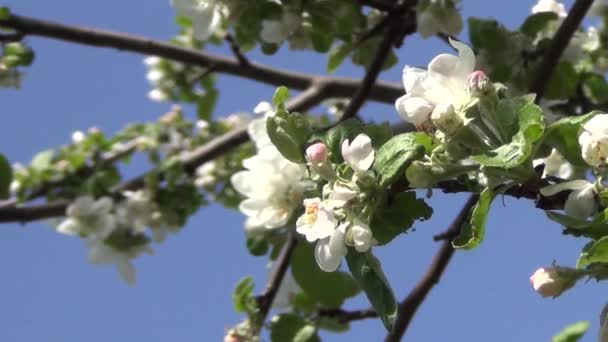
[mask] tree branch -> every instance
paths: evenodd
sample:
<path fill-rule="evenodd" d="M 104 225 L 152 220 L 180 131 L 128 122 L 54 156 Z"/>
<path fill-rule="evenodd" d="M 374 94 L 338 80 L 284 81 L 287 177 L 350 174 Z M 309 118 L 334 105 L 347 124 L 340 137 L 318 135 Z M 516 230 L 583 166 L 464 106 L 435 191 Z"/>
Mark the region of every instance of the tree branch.
<path fill-rule="evenodd" d="M 556 33 L 536 72 L 536 77 L 532 83 L 530 92 L 537 94 L 537 103 L 542 97 L 545 89 L 553 74 L 553 72 L 558 63 L 561 56 L 568 45 L 573 35 L 580 25 L 586 13 L 594 0 L 577 0 L 572 7 L 567 16 L 562 23 Z"/>
<path fill-rule="evenodd" d="M 345 324 L 354 321 L 362 320 L 370 318 L 374 318 L 378 317 L 376 311 L 372 308 L 360 310 L 351 311 L 347 311 L 340 308 L 324 308 L 317 311 L 317 316 L 331 318 L 336 319 L 340 323 Z"/>
<path fill-rule="evenodd" d="M 261 295 L 257 297 L 258 308 L 258 312 L 256 317 L 257 323 L 255 326 L 256 331 L 253 333 L 257 335 L 263 324 L 274 300 L 281 284 L 289 267 L 292 254 L 297 244 L 297 240 L 294 229 L 291 229 L 288 233 L 286 241 L 275 263 L 277 264 L 273 272 L 269 278 L 264 291 Z"/>
<path fill-rule="evenodd" d="M 478 200 L 479 196 L 476 194 L 469 197 L 467 201 L 457 216 L 453 221 L 447 230 L 447 234 L 451 237 L 443 243 L 424 275 L 408 295 L 399 305 L 398 312 L 394 327 L 394 331 L 386 336 L 385 342 L 400 341 L 408 327 L 417 310 L 432 289 L 439 281 L 454 253 L 454 248 L 451 240 L 459 234 L 462 226 L 468 219 L 471 210 Z"/>
<path fill-rule="evenodd" d="M 217 55 L 202 51 L 179 47 L 167 42 L 158 41 L 144 37 L 98 29 L 68 25 L 12 14 L 7 20 L 0 20 L 0 26 L 16 30 L 19 34 L 40 36 L 72 42 L 91 46 L 115 48 L 121 50 L 157 56 L 192 65 L 203 67 L 213 67 L 216 71 L 277 86 L 283 85 L 289 88 L 302 90 L 306 89 L 314 83 L 322 83 L 326 85 L 326 98 L 335 97 L 349 97 L 359 88 L 360 80 L 350 78 L 315 75 L 276 69 L 265 65 L 254 63 L 242 63 L 235 59 Z M 370 91 L 369 98 L 374 101 L 392 103 L 404 92 L 401 85 L 385 82 L 377 82 Z"/>

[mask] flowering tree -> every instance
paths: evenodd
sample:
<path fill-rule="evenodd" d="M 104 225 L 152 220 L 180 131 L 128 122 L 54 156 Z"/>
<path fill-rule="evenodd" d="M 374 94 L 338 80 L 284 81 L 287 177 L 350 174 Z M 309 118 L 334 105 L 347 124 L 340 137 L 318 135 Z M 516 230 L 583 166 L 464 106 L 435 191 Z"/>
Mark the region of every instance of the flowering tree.
<path fill-rule="evenodd" d="M 469 43 L 454 39 L 464 26 L 456 0 L 313 0 L 173 0 L 179 32 L 171 42 L 67 25 L 22 16 L 0 7 L 0 85 L 19 88 L 24 69 L 34 61 L 34 52 L 24 39 L 33 35 L 145 54 L 150 100 L 195 104 L 198 118 L 190 122 L 177 106 L 156 122 L 131 124 L 111 137 L 94 128 L 73 133 L 71 145 L 39 152 L 26 167 L 0 158 L 0 222 L 20 222 L 56 218 L 55 231 L 86 241 L 91 263 L 114 264 L 123 280 L 132 285 L 137 276 L 131 261 L 182 228 L 190 216 L 212 200 L 244 214 L 248 250 L 252 255 L 267 257 L 274 266 L 263 293 L 254 296 L 252 278 L 244 278 L 234 288 L 234 306 L 245 318 L 227 332 L 225 341 L 258 341 L 262 329 L 269 329 L 271 341 L 317 341 L 319 329 L 345 331 L 351 321 L 377 317 L 387 329 L 386 341 L 401 340 L 420 305 L 440 278 L 456 250 L 471 250 L 483 242 L 486 220 L 494 198 L 505 195 L 534 200 L 536 207 L 565 228 L 563 233 L 587 240 L 575 266 L 552 265 L 538 269 L 529 280 L 542 297 L 558 297 L 584 279 L 608 279 L 608 186 L 602 181 L 608 171 L 608 85 L 604 76 L 608 68 L 608 4 L 603 1 L 577 0 L 569 11 L 555 0 L 540 0 L 518 29 L 510 31 L 494 20 L 468 17 Z M 424 200 L 434 191 L 471 193 L 470 197 L 448 228 L 434 238 L 442 243 L 426 274 L 403 300 L 398 300 L 373 251 L 412 230 L 416 221 L 430 219 L 434 211 Z M 211 119 L 218 92 L 214 79 L 225 73 L 277 86 L 270 102 L 261 102 L 252 112 Z M 438 55 L 424 68 L 404 66 L 403 85 L 377 81 L 382 70 L 399 62 L 394 52 L 407 36 L 416 34 L 444 39 L 448 53 Z M 286 43 L 293 50 L 312 50 L 327 54 L 327 75 L 312 75 L 282 70 L 251 62 L 245 53 L 256 47 L 271 55 Z M 394 104 L 402 125 L 364 122 L 356 115 L 367 100 Z M 146 154 L 153 168 L 136 178 L 122 179 L 119 166 L 137 152 Z M 346 58 L 366 69 L 362 80 L 329 76 Z M 572 325 L 554 337 L 554 341 L 575 341 L 585 333 L 587 322 Z M 343 310 L 342 303 L 361 292 L 369 299 L 370 308 L 354 311 Z M 233 57 L 213 55 L 203 48 L 209 44 L 229 44 Z M 600 341 L 608 341 L 606 310 L 601 315 Z M 322 102 L 329 106 L 328 116 L 307 115 Z M 595 24 L 584 28 L 581 24 L 588 11 Z"/>

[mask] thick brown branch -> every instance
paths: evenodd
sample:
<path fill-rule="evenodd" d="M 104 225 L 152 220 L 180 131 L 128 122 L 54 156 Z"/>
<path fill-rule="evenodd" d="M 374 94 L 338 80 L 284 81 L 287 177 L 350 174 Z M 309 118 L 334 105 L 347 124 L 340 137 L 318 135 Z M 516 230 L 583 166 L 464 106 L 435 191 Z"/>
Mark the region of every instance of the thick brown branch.
<path fill-rule="evenodd" d="M 433 288 L 439 281 L 454 253 L 454 248 L 451 241 L 454 237 L 458 235 L 462 226 L 468 218 L 471 210 L 478 200 L 479 195 L 471 195 L 464 206 L 448 228 L 447 234 L 451 237 L 443 243 L 424 275 L 408 295 L 399 305 L 397 319 L 396 319 L 394 331 L 386 337 L 385 341 L 389 342 L 400 341 L 416 312 L 419 307 Z"/>
<path fill-rule="evenodd" d="M 545 89 L 553 74 L 553 72 L 558 63 L 561 56 L 568 45 L 573 35 L 580 25 L 586 13 L 594 0 L 577 0 L 572 7 L 568 15 L 560 26 L 555 35 L 536 72 L 536 76 L 531 86 L 530 91 L 537 94 L 537 103 L 542 97 Z"/>
<path fill-rule="evenodd" d="M 216 71 L 277 86 L 283 85 L 289 88 L 303 90 L 307 88 L 314 83 L 322 83 L 326 85 L 325 92 L 325 98 L 336 97 L 350 97 L 358 88 L 361 80 L 339 77 L 332 77 L 279 70 L 268 66 L 255 63 L 242 63 L 235 59 L 187 48 L 183 48 L 169 43 L 138 36 L 98 29 L 68 25 L 16 15 L 11 15 L 9 19 L 0 21 L 0 26 L 12 29 L 24 35 L 34 35 L 47 37 L 92 46 L 115 48 L 121 50 L 157 56 L 201 67 L 213 67 Z M 371 90 L 369 96 L 371 100 L 388 103 L 393 103 L 403 92 L 401 85 L 384 82 L 377 82 Z"/>

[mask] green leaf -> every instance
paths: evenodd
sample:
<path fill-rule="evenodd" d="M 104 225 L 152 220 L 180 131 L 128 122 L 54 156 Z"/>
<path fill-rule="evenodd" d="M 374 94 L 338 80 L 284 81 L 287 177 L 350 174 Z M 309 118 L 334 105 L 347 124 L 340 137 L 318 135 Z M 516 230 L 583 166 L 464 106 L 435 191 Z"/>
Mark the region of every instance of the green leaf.
<path fill-rule="evenodd" d="M 252 256 L 265 256 L 268 251 L 269 247 L 268 243 L 265 239 L 256 237 L 248 237 L 246 241 L 246 246 Z"/>
<path fill-rule="evenodd" d="M 354 277 L 363 289 L 372 306 L 376 311 L 381 319 L 385 327 L 389 332 L 393 331 L 394 322 L 397 314 L 398 307 L 392 290 L 381 268 L 380 263 L 369 251 L 365 253 L 360 253 L 350 248 L 346 256 L 348 266 Z"/>
<path fill-rule="evenodd" d="M 395 136 L 385 143 L 376 153 L 373 167 L 380 176 L 380 186 L 384 188 L 394 183 L 399 177 L 403 177 L 405 170 L 409 165 L 413 161 L 421 158 L 430 147 L 432 143 L 432 138 L 424 133 L 406 133 Z"/>
<path fill-rule="evenodd" d="M 11 42 L 6 44 L 5 45 L 3 50 L 4 52 L 4 56 L 7 57 L 13 56 L 18 58 L 9 63 L 14 66 L 20 65 L 25 66 L 30 66 L 34 59 L 34 54 L 33 50 L 29 48 L 20 42 Z"/>
<path fill-rule="evenodd" d="M 254 284 L 252 279 L 249 275 L 239 281 L 235 287 L 232 297 L 233 301 L 234 310 L 238 312 L 242 312 L 253 313 L 256 309 L 257 306 L 256 301 L 252 294 L 254 288 Z"/>
<path fill-rule="evenodd" d="M 315 327 L 298 315 L 291 313 L 286 313 L 272 317 L 270 327 L 271 332 L 270 337 L 272 342 L 282 342 L 286 341 L 297 342 L 315 342 L 320 341 L 316 331 Z"/>
<path fill-rule="evenodd" d="M 383 245 L 391 241 L 400 234 L 408 231 L 413 225 L 416 220 L 428 220 L 432 215 L 433 209 L 427 205 L 423 199 L 417 199 L 415 191 L 399 192 L 392 201 L 389 206 L 382 206 L 374 212 L 374 216 L 371 223 L 371 227 L 373 234 L 379 245 Z"/>
<path fill-rule="evenodd" d="M 552 23 L 558 19 L 558 15 L 553 12 L 541 12 L 530 15 L 521 26 L 519 30 L 523 33 L 530 37 L 535 38 L 538 33 L 546 29 L 550 23 Z"/>
<path fill-rule="evenodd" d="M 35 155 L 30 163 L 31 167 L 38 171 L 42 171 L 48 169 L 51 165 L 52 160 L 54 155 L 54 151 L 50 149 L 48 150 L 42 151 L 38 153 Z"/>
<path fill-rule="evenodd" d="M 388 122 L 385 122 L 381 124 L 369 124 L 364 126 L 364 133 L 368 135 L 371 139 L 373 148 L 377 150 L 389 140 L 394 136 L 392 128 Z"/>
<path fill-rule="evenodd" d="M 522 165 L 530 156 L 533 147 L 533 143 L 542 137 L 544 129 L 543 111 L 536 104 L 529 103 L 522 106 L 517 112 L 517 132 L 512 138 L 511 142 L 501 146 L 491 151 L 481 154 L 472 156 L 472 159 L 483 166 L 496 167 L 508 169 Z"/>
<path fill-rule="evenodd" d="M 290 93 L 288 88 L 284 86 L 279 86 L 276 90 L 273 96 L 273 97 L 272 101 L 274 105 L 278 107 L 284 105 L 284 104 L 290 97 Z"/>
<path fill-rule="evenodd" d="M 312 130 L 306 117 L 297 113 L 290 113 L 280 110 L 273 116 L 267 118 L 266 123 L 267 132 L 271 141 L 283 156 L 289 160 L 296 163 L 305 163 L 304 152 L 306 143 L 312 134 Z M 284 94 L 279 94 L 274 97 L 278 98 L 275 102 L 279 103 Z"/>
<path fill-rule="evenodd" d="M 563 118 L 547 127 L 543 141 L 543 143 L 558 150 L 569 162 L 576 166 L 587 167 L 588 166 L 581 156 L 582 155 L 581 148 L 578 142 L 578 133 L 582 125 L 599 112 L 593 112 L 585 115 L 568 117 Z"/>
<path fill-rule="evenodd" d="M 352 45 L 349 43 L 344 43 L 339 45 L 338 45 L 331 49 L 328 56 L 327 67 L 327 72 L 332 73 L 339 67 L 347 56 L 351 53 L 352 49 Z"/>
<path fill-rule="evenodd" d="M 585 249 L 579 258 L 577 262 L 577 268 L 581 269 L 593 263 L 608 263 L 608 236 L 607 236 L 600 239 L 593 243 L 590 247 Z"/>
<path fill-rule="evenodd" d="M 209 121 L 210 120 L 218 98 L 218 91 L 215 89 L 208 89 L 203 96 L 198 97 L 197 102 L 197 115 L 198 119 Z"/>
<path fill-rule="evenodd" d="M 552 342 L 574 342 L 578 341 L 586 332 L 589 326 L 589 322 L 581 321 L 570 325 L 563 329 L 563 330 L 553 337 Z"/>
<path fill-rule="evenodd" d="M 564 214 L 550 211 L 545 211 L 548 218 L 563 225 L 566 229 L 564 233 L 579 237 L 582 236 L 594 239 L 599 239 L 608 234 L 608 224 L 606 223 L 608 220 L 608 209 L 606 209 L 594 216 L 592 220 L 587 220 L 575 218 Z"/>
<path fill-rule="evenodd" d="M 292 265 L 291 270 L 294 278 L 298 284 L 306 294 L 326 307 L 340 307 L 347 298 L 352 297 L 360 292 L 360 288 L 350 275 L 344 272 L 325 272 L 320 269 L 316 263 L 314 255 L 314 249 L 312 245 L 307 243 L 299 243 L 295 249 L 292 258 Z"/>
<path fill-rule="evenodd" d="M 6 7 L 2 6 L 4 7 L 0 7 L 0 20 L 5 20 L 9 19 L 10 15 L 11 15 L 10 10 Z"/>
<path fill-rule="evenodd" d="M 11 166 L 8 160 L 4 155 L 0 154 L 0 198 L 5 199 L 10 196 L 10 185 L 13 179 L 13 171 Z"/>
<path fill-rule="evenodd" d="M 560 99 L 569 97 L 575 93 L 579 77 L 573 65 L 568 62 L 560 62 L 556 67 L 549 82 L 546 90 L 543 96 L 548 99 Z"/>
<path fill-rule="evenodd" d="M 322 316 L 318 318 L 318 328 L 336 333 L 340 333 L 345 332 L 349 330 L 350 326 L 348 323 L 342 323 L 337 320 L 337 319 L 329 317 Z"/>
<path fill-rule="evenodd" d="M 463 226 L 460 234 L 452 243 L 455 248 L 471 250 L 478 246 L 483 240 L 485 233 L 485 224 L 494 195 L 490 188 L 485 188 L 480 195 L 478 202 L 472 210 L 471 220 Z"/>
<path fill-rule="evenodd" d="M 596 74 L 586 74 L 583 78 L 582 82 L 582 86 L 583 90 L 585 96 L 590 99 L 592 103 L 597 104 L 603 104 L 608 103 L 608 84 L 603 76 Z"/>

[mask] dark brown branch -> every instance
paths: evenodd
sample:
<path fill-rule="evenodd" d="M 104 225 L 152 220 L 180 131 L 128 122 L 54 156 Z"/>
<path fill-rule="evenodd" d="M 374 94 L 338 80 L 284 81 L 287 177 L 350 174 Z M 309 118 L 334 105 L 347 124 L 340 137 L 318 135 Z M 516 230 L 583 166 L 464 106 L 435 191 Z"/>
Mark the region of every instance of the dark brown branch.
<path fill-rule="evenodd" d="M 287 240 L 281 251 L 281 252 L 276 261 L 276 266 L 269 278 L 264 291 L 261 295 L 257 297 L 258 308 L 258 312 L 256 317 L 257 323 L 254 327 L 258 330 L 253 333 L 257 334 L 261 328 L 267 316 L 276 295 L 289 267 L 292 254 L 297 244 L 297 240 L 295 231 L 292 228 L 287 235 Z"/>
<path fill-rule="evenodd" d="M 394 4 L 389 1 L 381 0 L 359 0 L 359 3 L 364 6 L 366 6 L 382 11 L 389 11 L 393 9 L 394 5 Z"/>
<path fill-rule="evenodd" d="M 331 318 L 336 320 L 340 323 L 345 324 L 354 321 L 362 320 L 370 318 L 374 318 L 378 317 L 377 313 L 373 308 L 365 309 L 361 310 L 349 311 L 339 308 L 324 308 L 317 311 L 317 316 Z"/>
<path fill-rule="evenodd" d="M 11 15 L 9 19 L 0 21 L 0 26 L 13 29 L 25 35 L 37 35 L 92 46 L 115 48 L 121 50 L 157 56 L 192 65 L 203 67 L 214 67 L 216 71 L 277 86 L 283 85 L 292 89 L 304 90 L 314 83 L 322 83 L 326 85 L 326 98 L 335 97 L 349 97 L 359 88 L 360 80 L 341 77 L 332 77 L 294 72 L 276 69 L 265 65 L 254 63 L 243 65 L 238 60 L 197 50 L 179 47 L 170 43 L 154 40 L 144 37 L 97 29 L 68 25 L 16 15 Z M 385 82 L 377 82 L 371 90 L 369 96 L 370 100 L 388 103 L 392 103 L 404 92 L 401 85 Z"/>
<path fill-rule="evenodd" d="M 580 25 L 586 13 L 594 0 L 577 0 L 572 7 L 567 16 L 562 23 L 556 33 L 536 72 L 536 76 L 529 90 L 537 95 L 537 103 L 542 97 L 545 89 L 553 74 L 553 72 L 558 63 L 561 56 L 568 45 L 573 35 Z"/>
<path fill-rule="evenodd" d="M 249 61 L 242 52 L 240 47 L 234 39 L 234 38 L 231 34 L 227 33 L 225 36 L 225 40 L 229 43 L 230 48 L 236 58 L 242 67 L 248 67 L 250 66 L 250 62 Z"/>
<path fill-rule="evenodd" d="M 433 287 L 437 284 L 450 261 L 454 253 L 454 248 L 451 240 L 459 234 L 462 226 L 468 219 L 471 210 L 478 200 L 479 194 L 471 195 L 457 216 L 453 221 L 445 233 L 451 237 L 444 242 L 436 254 L 431 264 L 421 279 L 404 300 L 399 304 L 398 313 L 395 323 L 393 332 L 386 337 L 385 341 L 389 342 L 400 341 L 408 327 L 417 310 Z"/>

